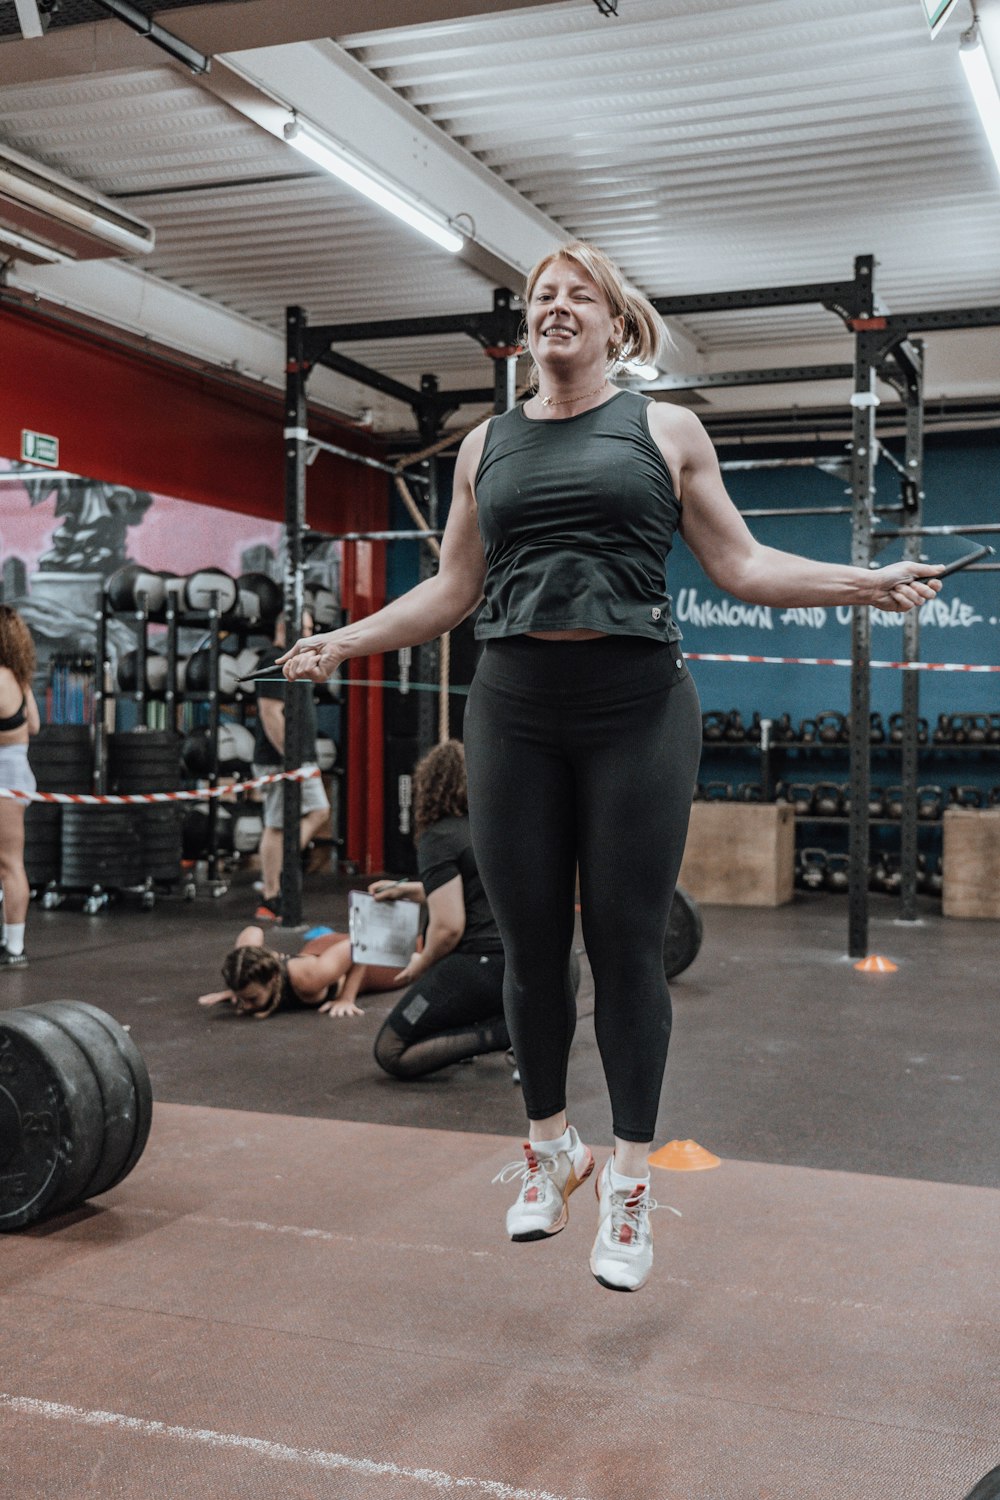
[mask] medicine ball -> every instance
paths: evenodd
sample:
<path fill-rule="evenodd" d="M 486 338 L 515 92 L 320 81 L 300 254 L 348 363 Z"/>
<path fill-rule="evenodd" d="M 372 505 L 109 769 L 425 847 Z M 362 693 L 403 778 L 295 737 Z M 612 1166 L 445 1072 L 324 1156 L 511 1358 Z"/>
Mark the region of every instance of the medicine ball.
<path fill-rule="evenodd" d="M 253 733 L 245 726 L 231 721 L 226 721 L 219 726 L 218 748 L 219 773 L 224 775 L 243 774 L 252 766 L 255 742 Z"/>
<path fill-rule="evenodd" d="M 306 589 L 304 603 L 312 614 L 314 623 L 317 628 L 329 628 L 337 625 L 339 610 L 337 598 L 330 590 L 321 587 Z"/>
<path fill-rule="evenodd" d="M 240 612 L 242 618 L 253 624 L 259 624 L 270 633 L 283 607 L 283 592 L 281 586 L 267 575 L 259 572 L 251 572 L 240 575 L 236 582 L 241 597 Z M 242 595 L 248 595 L 256 602 L 254 614 L 247 613 Z"/>
<path fill-rule="evenodd" d="M 215 606 L 223 616 L 229 614 L 237 603 L 237 585 L 232 577 L 219 569 L 207 568 L 192 574 L 186 579 L 184 587 L 184 602 L 187 609 L 194 612 L 206 612 Z"/>
<path fill-rule="evenodd" d="M 144 606 L 148 614 L 153 615 L 162 611 L 166 597 L 165 579 L 158 573 L 149 571 L 137 563 L 130 561 L 110 576 L 106 585 L 106 595 L 109 608 L 116 612 L 129 612 Z"/>

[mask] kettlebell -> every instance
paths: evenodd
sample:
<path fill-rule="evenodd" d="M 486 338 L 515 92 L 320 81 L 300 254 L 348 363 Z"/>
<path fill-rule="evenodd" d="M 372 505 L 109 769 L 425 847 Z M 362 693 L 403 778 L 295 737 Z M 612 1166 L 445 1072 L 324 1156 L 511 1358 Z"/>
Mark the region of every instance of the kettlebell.
<path fill-rule="evenodd" d="M 966 718 L 966 728 L 967 742 L 971 744 L 985 744 L 988 739 L 989 723 L 986 714 L 968 714 Z"/>
<path fill-rule="evenodd" d="M 869 817 L 876 820 L 883 819 L 886 815 L 885 797 L 884 788 L 872 786 L 869 793 Z"/>
<path fill-rule="evenodd" d="M 936 820 L 941 818 L 944 796 L 941 786 L 925 785 L 917 788 L 917 815 L 920 820 Z"/>
<path fill-rule="evenodd" d="M 799 741 L 804 744 L 810 744 L 815 742 L 817 727 L 815 719 L 804 719 L 800 724 L 798 736 Z"/>
<path fill-rule="evenodd" d="M 885 807 L 887 817 L 891 819 L 901 819 L 903 810 L 903 790 L 901 786 L 892 786 L 885 791 Z"/>
<path fill-rule="evenodd" d="M 967 742 L 966 716 L 961 714 L 956 714 L 951 716 L 950 720 L 951 742 L 957 744 L 963 744 Z"/>
<path fill-rule="evenodd" d="M 722 711 L 707 711 L 702 716 L 702 736 L 704 741 L 715 742 L 723 739 L 727 721 L 727 717 Z"/>
<path fill-rule="evenodd" d="M 815 891 L 823 889 L 828 857 L 826 851 L 819 847 L 806 847 L 801 850 L 801 880 L 804 888 Z"/>
<path fill-rule="evenodd" d="M 880 744 L 884 743 L 886 738 L 884 724 L 880 713 L 874 711 L 870 716 L 870 724 L 869 739 L 871 744 Z"/>
<path fill-rule="evenodd" d="M 820 782 L 815 785 L 812 802 L 813 808 L 816 814 L 822 817 L 834 817 L 841 814 L 841 795 L 839 786 L 831 782 Z"/>
<path fill-rule="evenodd" d="M 704 798 L 709 801 L 714 800 L 731 801 L 733 796 L 732 787 L 727 781 L 712 781 L 704 784 Z"/>
<path fill-rule="evenodd" d="M 990 713 L 988 717 L 987 742 L 991 744 L 1000 744 L 1000 713 Z"/>
<path fill-rule="evenodd" d="M 827 861 L 825 875 L 825 884 L 827 889 L 838 894 L 846 892 L 849 887 L 849 856 L 845 853 L 832 852 L 827 855 Z"/>
<path fill-rule="evenodd" d="M 746 741 L 746 732 L 741 715 L 738 710 L 734 709 L 727 715 L 724 735 L 725 741 L 736 742 Z"/>
<path fill-rule="evenodd" d="M 932 738 L 934 744 L 942 745 L 952 743 L 952 734 L 951 719 L 949 715 L 943 713 L 938 716 L 937 725 L 933 733 Z"/>
<path fill-rule="evenodd" d="M 983 794 L 979 787 L 970 785 L 952 786 L 950 796 L 950 805 L 962 808 L 980 808 L 983 804 Z"/>
<path fill-rule="evenodd" d="M 759 744 L 762 737 L 762 728 L 761 715 L 759 711 L 754 711 L 752 715 L 751 724 L 747 729 L 746 736 L 748 741 Z"/>
<path fill-rule="evenodd" d="M 849 733 L 846 716 L 838 711 L 823 711 L 815 718 L 817 738 L 824 743 L 836 743 L 843 742 L 849 739 Z"/>
<path fill-rule="evenodd" d="M 774 721 L 772 737 L 776 743 L 785 743 L 794 741 L 796 736 L 789 713 L 784 713 Z"/>
<path fill-rule="evenodd" d="M 759 782 L 745 782 L 738 785 L 736 791 L 736 800 L 745 803 L 761 802 L 763 798 L 762 788 Z"/>
<path fill-rule="evenodd" d="M 812 811 L 813 789 L 812 784 L 798 783 L 789 783 L 785 791 L 786 800 L 792 803 L 796 817 L 804 817 Z"/>

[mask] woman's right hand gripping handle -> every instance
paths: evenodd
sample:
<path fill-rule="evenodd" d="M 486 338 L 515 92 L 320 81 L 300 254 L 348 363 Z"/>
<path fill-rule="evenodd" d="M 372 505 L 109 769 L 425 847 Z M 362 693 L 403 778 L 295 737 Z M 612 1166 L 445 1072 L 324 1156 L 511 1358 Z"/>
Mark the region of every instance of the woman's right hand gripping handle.
<path fill-rule="evenodd" d="M 283 669 L 285 677 L 290 681 L 305 680 L 321 683 L 331 678 L 349 654 L 340 630 L 298 639 L 275 663 Z"/>

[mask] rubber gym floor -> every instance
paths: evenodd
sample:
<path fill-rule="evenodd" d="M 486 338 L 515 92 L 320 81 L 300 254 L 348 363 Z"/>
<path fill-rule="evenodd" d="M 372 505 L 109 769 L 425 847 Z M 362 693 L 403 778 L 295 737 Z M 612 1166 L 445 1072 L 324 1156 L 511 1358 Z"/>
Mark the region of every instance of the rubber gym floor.
<path fill-rule="evenodd" d="M 0 1009 L 64 997 L 96 1003 L 129 1027 L 150 1068 L 156 1102 L 150 1143 L 130 1176 L 100 1200 L 0 1240 L 0 1475 L 3 1494 L 23 1500 L 419 1500 L 442 1492 L 510 1500 L 957 1500 L 1000 1459 L 998 1240 L 1000 1217 L 996 924 L 945 921 L 928 906 L 919 925 L 898 926 L 890 898 L 872 897 L 872 948 L 899 963 L 894 975 L 858 975 L 846 958 L 844 898 L 810 894 L 779 910 L 704 907 L 705 941 L 694 965 L 674 982 L 675 1028 L 657 1142 L 694 1140 L 722 1159 L 714 1171 L 654 1171 L 656 1263 L 650 1285 L 635 1297 L 602 1290 L 587 1267 L 596 1214 L 589 1183 L 573 1198 L 568 1229 L 548 1242 L 511 1245 L 502 1228 L 511 1188 L 490 1186 L 523 1138 L 519 1094 L 501 1054 L 410 1084 L 383 1077 L 370 1057 L 372 1041 L 394 997 L 368 997 L 360 1020 L 285 1014 L 261 1024 L 194 1005 L 255 900 L 245 877 L 219 900 L 164 898 L 148 913 L 123 902 L 97 915 L 31 909 L 28 970 L 0 975 Z M 611 1135 L 592 1023 L 592 983 L 584 956 L 580 1023 L 571 1061 L 571 1117 L 603 1161 Z M 324 875 L 307 881 L 306 919 L 343 928 L 347 883 Z"/>

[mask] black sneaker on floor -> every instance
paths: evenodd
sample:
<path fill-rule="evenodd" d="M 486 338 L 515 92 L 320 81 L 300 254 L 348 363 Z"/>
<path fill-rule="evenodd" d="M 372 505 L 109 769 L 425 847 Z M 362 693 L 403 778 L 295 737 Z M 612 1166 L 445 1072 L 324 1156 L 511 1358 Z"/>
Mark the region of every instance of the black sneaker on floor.
<path fill-rule="evenodd" d="M 280 921 L 281 915 L 281 899 L 279 895 L 269 898 L 263 898 L 255 913 L 255 920 L 265 920 Z"/>
<path fill-rule="evenodd" d="M 29 965 L 27 955 L 23 952 L 16 954 L 11 953 L 4 947 L 0 947 L 0 967 L 7 968 L 25 968 Z"/>

